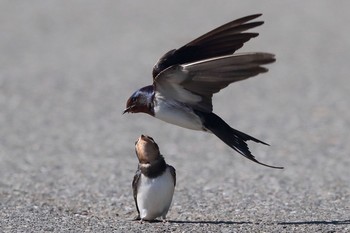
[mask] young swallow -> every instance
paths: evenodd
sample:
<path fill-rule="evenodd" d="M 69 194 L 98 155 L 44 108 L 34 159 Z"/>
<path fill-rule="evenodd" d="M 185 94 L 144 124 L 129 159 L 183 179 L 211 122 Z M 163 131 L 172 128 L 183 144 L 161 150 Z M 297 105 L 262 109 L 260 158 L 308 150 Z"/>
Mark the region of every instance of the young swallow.
<path fill-rule="evenodd" d="M 250 140 L 257 143 L 268 144 L 249 135 L 232 128 L 223 120 L 213 112 L 212 95 L 234 82 L 246 79 L 268 71 L 268 69 L 262 66 L 276 61 L 273 54 L 261 52 L 245 53 L 234 53 L 252 38 L 257 37 L 259 33 L 245 32 L 249 29 L 262 25 L 263 21 L 251 21 L 262 15 L 255 14 L 232 21 L 205 34 L 178 49 L 171 50 L 161 57 L 153 68 L 153 84 L 142 88 L 133 93 L 127 101 L 126 108 L 123 113 L 137 113 L 142 112 L 169 123 L 182 127 L 194 130 L 198 130 L 212 133 L 233 149 L 247 158 L 257 163 L 268 167 L 281 169 L 284 167 L 278 167 L 265 164 L 256 160 L 250 151 L 246 142 Z"/>
<path fill-rule="evenodd" d="M 139 162 L 138 168 L 135 175 L 132 183 L 133 195 L 138 213 L 138 216 L 134 219 L 143 221 L 144 220 L 151 221 L 161 216 L 164 222 L 166 219 L 166 215 L 171 204 L 176 182 L 176 172 L 174 168 L 166 163 L 163 157 L 160 153 L 158 145 L 155 142 L 152 137 L 143 135 L 141 135 L 135 144 L 136 155 L 137 155 Z"/>

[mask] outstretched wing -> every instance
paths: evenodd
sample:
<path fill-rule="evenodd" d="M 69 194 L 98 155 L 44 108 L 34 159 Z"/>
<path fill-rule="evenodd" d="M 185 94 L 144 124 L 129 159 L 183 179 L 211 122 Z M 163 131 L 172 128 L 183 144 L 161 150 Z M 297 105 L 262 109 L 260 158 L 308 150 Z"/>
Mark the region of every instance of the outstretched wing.
<path fill-rule="evenodd" d="M 203 35 L 180 48 L 172 50 L 163 55 L 156 64 L 153 69 L 153 79 L 160 73 L 167 68 L 174 65 L 189 63 L 201 60 L 232 54 L 237 50 L 242 47 L 244 43 L 257 36 L 258 36 L 258 33 L 249 33 L 245 31 L 263 24 L 263 21 L 249 22 L 250 21 L 262 15 L 263 14 L 256 14 L 248 16 L 230 22 L 215 29 Z"/>
<path fill-rule="evenodd" d="M 213 94 L 218 92 L 232 83 L 238 81 L 246 79 L 268 71 L 268 69 L 262 66 L 275 61 L 274 55 L 267 53 L 246 53 L 242 54 L 235 54 L 227 56 L 218 57 L 187 64 L 177 65 L 170 67 L 159 74 L 154 81 L 155 92 L 167 98 L 182 102 L 196 110 L 199 110 L 205 112 L 212 112 L 212 98 Z"/>

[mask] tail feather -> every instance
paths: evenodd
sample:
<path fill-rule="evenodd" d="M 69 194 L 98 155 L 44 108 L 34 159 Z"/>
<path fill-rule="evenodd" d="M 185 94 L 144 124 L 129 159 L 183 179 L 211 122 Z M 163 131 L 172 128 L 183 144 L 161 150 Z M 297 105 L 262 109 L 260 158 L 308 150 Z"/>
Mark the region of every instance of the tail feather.
<path fill-rule="evenodd" d="M 267 167 L 279 169 L 283 169 L 283 167 L 272 166 L 258 161 L 250 151 L 248 146 L 246 142 L 250 140 L 257 143 L 261 143 L 265 145 L 270 145 L 266 143 L 249 135 L 232 128 L 223 120 L 220 117 L 213 113 L 208 113 L 196 111 L 196 115 L 197 113 L 204 121 L 204 126 L 219 138 L 226 144 L 239 153 L 254 162 Z"/>

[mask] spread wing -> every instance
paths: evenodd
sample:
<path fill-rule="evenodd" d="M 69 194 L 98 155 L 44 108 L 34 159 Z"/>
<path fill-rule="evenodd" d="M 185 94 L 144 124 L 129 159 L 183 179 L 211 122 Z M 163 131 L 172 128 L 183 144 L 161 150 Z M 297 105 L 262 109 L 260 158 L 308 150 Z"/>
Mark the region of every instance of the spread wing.
<path fill-rule="evenodd" d="M 163 55 L 155 65 L 153 69 L 153 79 L 164 70 L 174 65 L 181 64 L 190 63 L 201 60 L 232 54 L 237 50 L 242 47 L 244 43 L 257 36 L 258 36 L 258 33 L 250 33 L 245 31 L 263 24 L 264 21 L 248 22 L 262 15 L 260 14 L 256 14 L 248 16 L 230 22 L 215 29 L 203 35 L 178 49 L 172 50 Z"/>
<path fill-rule="evenodd" d="M 181 102 L 197 110 L 205 112 L 212 112 L 212 98 L 213 94 L 218 92 L 232 83 L 238 81 L 246 79 L 268 71 L 268 69 L 262 66 L 275 61 L 274 55 L 267 53 L 245 53 L 241 54 L 236 54 L 208 59 L 186 64 L 173 66 L 168 68 L 159 74 L 154 81 L 155 92 L 167 98 Z"/>
<path fill-rule="evenodd" d="M 136 174 L 134 176 L 132 183 L 133 195 L 136 207 L 138 214 L 138 216 L 134 219 L 139 219 L 140 215 L 139 217 L 140 214 L 137 201 L 137 195 L 139 184 L 140 179 L 141 175 L 141 171 L 139 168 L 136 172 Z"/>

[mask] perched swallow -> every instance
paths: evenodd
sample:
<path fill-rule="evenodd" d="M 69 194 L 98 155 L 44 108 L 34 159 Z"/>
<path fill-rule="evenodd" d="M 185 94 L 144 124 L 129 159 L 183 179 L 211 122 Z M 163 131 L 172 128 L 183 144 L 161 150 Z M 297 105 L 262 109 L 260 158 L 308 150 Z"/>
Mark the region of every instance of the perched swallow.
<path fill-rule="evenodd" d="M 251 153 L 246 142 L 250 140 L 257 143 L 268 144 L 249 135 L 232 128 L 223 120 L 213 112 L 212 95 L 234 82 L 246 79 L 268 71 L 268 69 L 262 66 L 276 61 L 273 54 L 260 52 L 246 53 L 233 53 L 252 38 L 257 37 L 259 33 L 245 32 L 249 29 L 262 25 L 263 21 L 251 22 L 262 14 L 255 14 L 232 21 L 205 34 L 178 49 L 171 50 L 161 57 L 153 69 L 153 85 L 146 86 L 134 92 L 127 101 L 126 108 L 123 113 L 134 113 L 143 112 L 166 122 L 182 127 L 194 130 L 199 130 L 212 133 L 233 149 L 247 158 L 257 163 L 268 167 L 281 169 L 284 167 L 276 167 L 259 162 Z"/>
<path fill-rule="evenodd" d="M 138 213 L 138 216 L 134 219 L 143 221 L 144 220 L 151 221 L 161 216 L 164 222 L 171 203 L 176 183 L 176 172 L 174 168 L 166 163 L 163 157 L 160 153 L 158 145 L 155 142 L 152 137 L 141 135 L 135 144 L 135 148 L 139 163 L 137 170 L 132 183 L 133 195 Z"/>

